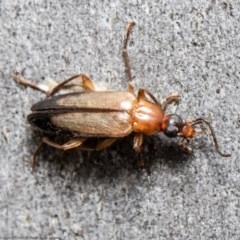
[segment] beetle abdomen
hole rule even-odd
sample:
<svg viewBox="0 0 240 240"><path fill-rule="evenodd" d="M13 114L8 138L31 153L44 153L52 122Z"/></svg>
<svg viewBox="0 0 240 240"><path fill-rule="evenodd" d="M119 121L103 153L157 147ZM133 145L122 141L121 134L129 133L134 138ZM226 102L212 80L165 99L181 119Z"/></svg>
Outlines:
<svg viewBox="0 0 240 240"><path fill-rule="evenodd" d="M34 127L46 133L55 134L68 133L74 136L89 137L124 137L132 132L132 118L130 111L135 104L136 98L134 95L128 92L103 92L82 92L78 93L73 93L55 96L44 100L32 106L33 113L28 116L29 123Z"/></svg>

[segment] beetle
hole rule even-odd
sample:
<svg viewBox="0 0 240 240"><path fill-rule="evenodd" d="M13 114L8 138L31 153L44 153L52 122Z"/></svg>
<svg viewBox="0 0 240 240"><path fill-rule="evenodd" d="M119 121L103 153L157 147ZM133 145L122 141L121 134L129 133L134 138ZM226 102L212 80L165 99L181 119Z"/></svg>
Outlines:
<svg viewBox="0 0 240 240"><path fill-rule="evenodd" d="M141 87L136 94L132 82L132 76L127 46L130 33L136 22L130 21L126 29L126 33L124 39L122 53L129 82L127 90L121 91L97 91L91 79L84 74L77 74L56 85L49 90L47 90L26 80L18 75L13 74L13 79L21 84L43 92L48 96L43 100L33 105L31 109L33 111L27 117L28 122L36 129L41 131L44 135L40 144L34 155L34 160L43 142L58 149L67 150L77 148L84 150L101 150L113 144L117 139L125 137L134 132L133 147L136 152L140 154L144 135L151 135L160 132L164 133L168 138L180 138L179 145L184 150L191 153L192 149L189 145L189 141L196 136L196 126L207 126L211 133L216 150L222 157L228 157L231 155L220 151L213 127L208 121L202 118L198 118L194 120L183 120L178 114L166 114L166 110L169 105L173 103L177 103L180 99L180 95L176 93L169 96L161 103L147 90ZM101 140L94 146L88 147L85 140L98 138ZM65 137L68 139L65 143L61 144L51 139L52 136ZM60 91L68 88L69 92L62 94ZM83 90L75 90L80 86ZM82 82L76 84L77 80Z"/></svg>

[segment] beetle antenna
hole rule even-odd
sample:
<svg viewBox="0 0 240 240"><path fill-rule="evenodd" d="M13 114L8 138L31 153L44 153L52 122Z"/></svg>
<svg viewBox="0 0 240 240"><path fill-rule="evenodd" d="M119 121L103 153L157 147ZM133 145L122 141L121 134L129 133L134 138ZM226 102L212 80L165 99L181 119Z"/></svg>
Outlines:
<svg viewBox="0 0 240 240"><path fill-rule="evenodd" d="M218 154L224 157L229 157L232 155L230 154L221 152L219 148L218 142L216 136L215 132L211 124L209 123L211 122L209 122L204 119L200 118L195 120L194 121L192 125L192 126L200 124L204 124L207 125L210 130L212 136L216 151L218 152Z"/></svg>

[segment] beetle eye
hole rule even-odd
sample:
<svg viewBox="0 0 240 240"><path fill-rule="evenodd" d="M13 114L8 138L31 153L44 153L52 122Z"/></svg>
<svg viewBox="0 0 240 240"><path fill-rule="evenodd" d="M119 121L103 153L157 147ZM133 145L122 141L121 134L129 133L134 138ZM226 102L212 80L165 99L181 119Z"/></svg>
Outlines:
<svg viewBox="0 0 240 240"><path fill-rule="evenodd" d="M183 127L183 122L181 118L177 115L176 114L173 114L169 115L169 117L168 124L164 132L164 133L167 137L174 138L172 137L177 137L178 133L180 132L182 127Z"/></svg>

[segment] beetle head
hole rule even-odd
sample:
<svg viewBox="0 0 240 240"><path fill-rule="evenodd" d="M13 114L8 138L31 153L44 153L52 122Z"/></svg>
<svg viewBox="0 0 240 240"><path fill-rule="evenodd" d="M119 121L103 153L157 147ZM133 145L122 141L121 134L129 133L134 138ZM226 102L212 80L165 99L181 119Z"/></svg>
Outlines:
<svg viewBox="0 0 240 240"><path fill-rule="evenodd" d="M166 136L172 138L177 137L179 136L187 139L192 138L194 137L196 132L193 126L187 121L184 122L179 115L173 114L169 114L171 115L166 115L164 118L162 126L163 132Z"/></svg>
<svg viewBox="0 0 240 240"><path fill-rule="evenodd" d="M183 121L180 116L179 116L175 114L168 114L170 115L165 115L162 122L161 129L166 136L171 138L176 137L181 137L183 141L184 140L188 140L187 141L195 137L196 133L195 127L199 126L203 129L204 126L207 126L210 131L215 147L216 150L219 154L220 155L224 157L228 157L232 155L230 154L224 153L220 151L214 130L210 123L204 119L200 118L193 120L187 120Z"/></svg>

